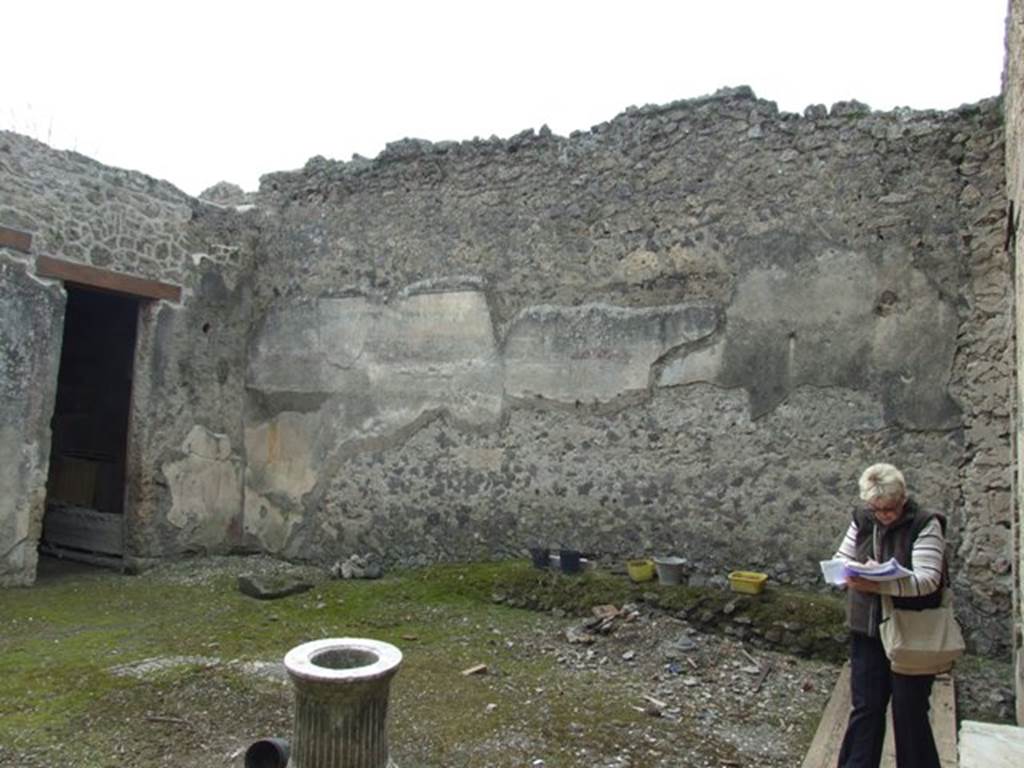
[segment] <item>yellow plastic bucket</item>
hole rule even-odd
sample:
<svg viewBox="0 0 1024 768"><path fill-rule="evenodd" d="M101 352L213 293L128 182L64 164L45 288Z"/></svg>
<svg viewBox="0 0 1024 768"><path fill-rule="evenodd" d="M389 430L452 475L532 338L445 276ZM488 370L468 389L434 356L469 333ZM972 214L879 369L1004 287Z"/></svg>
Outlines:
<svg viewBox="0 0 1024 768"><path fill-rule="evenodd" d="M732 591L748 594L758 594L762 592L768 577L766 573L742 571L733 571L728 576Z"/></svg>
<svg viewBox="0 0 1024 768"><path fill-rule="evenodd" d="M653 580L655 576L655 565L653 561L649 559L635 559L627 561L627 569L630 579L635 582L644 582Z"/></svg>

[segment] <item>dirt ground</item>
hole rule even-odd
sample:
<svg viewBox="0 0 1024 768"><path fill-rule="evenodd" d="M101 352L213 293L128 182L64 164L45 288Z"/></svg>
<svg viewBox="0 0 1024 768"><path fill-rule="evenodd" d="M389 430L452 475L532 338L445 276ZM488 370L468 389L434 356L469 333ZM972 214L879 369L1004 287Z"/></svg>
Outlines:
<svg viewBox="0 0 1024 768"><path fill-rule="evenodd" d="M799 766L839 671L837 664L764 651L731 638L701 633L678 617L635 604L605 609L604 633L580 633L582 617L509 608L482 597L507 566L472 566L365 581L337 581L314 569L299 569L264 558L209 558L175 563L136 577L75 568L44 577L34 589L0 591L0 712L0 766L148 768L158 766L241 767L245 748L258 737L291 735L292 693L281 663L285 651L303 641L332 636L369 636L399 645L405 658L392 686L390 729L392 755L399 768L423 766L566 766L676 768L791 768ZM1008 666L973 660L959 678L962 716L997 720L1008 704ZM314 581L311 591L274 601L257 601L237 593L236 578L242 572L284 573ZM462 671L482 663L487 671L467 676Z"/></svg>

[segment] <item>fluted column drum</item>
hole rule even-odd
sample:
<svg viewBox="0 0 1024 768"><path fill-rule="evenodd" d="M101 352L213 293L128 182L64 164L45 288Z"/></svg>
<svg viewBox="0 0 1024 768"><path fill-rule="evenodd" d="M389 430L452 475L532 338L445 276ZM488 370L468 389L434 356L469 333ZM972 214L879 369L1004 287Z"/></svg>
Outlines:
<svg viewBox="0 0 1024 768"><path fill-rule="evenodd" d="M391 644L364 638L336 638L309 642L294 648L285 656L285 665L295 689L295 718L290 768L385 768L390 765L387 737L387 713L390 682L402 660L401 651Z"/></svg>

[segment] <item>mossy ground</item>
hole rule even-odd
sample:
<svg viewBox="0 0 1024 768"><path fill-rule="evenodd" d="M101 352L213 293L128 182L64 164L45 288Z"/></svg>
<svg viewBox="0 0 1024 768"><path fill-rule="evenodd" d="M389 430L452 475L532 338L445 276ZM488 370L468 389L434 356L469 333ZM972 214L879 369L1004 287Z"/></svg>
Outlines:
<svg viewBox="0 0 1024 768"><path fill-rule="evenodd" d="M562 631L569 620L544 612L515 609L509 602L584 615L592 605L646 599L671 612L729 599L730 595L634 585L622 577L601 573L572 578L538 572L521 562L441 566L359 582L320 579L312 591L275 601L255 601L236 590L237 574L269 562L264 559L221 558L216 561L188 561L136 577L89 570L43 579L33 588L0 590L0 765L35 766L68 765L117 768L171 765L240 766L242 750L255 738L291 733L291 692L286 682L249 673L243 662L275 662L301 642L331 636L368 636L398 644L406 657L392 687L391 748L402 766L523 766L543 757L546 766L627 765L640 754L648 765L702 765L679 758L693 743L696 754L735 755L736 745L716 742L700 722L654 718L642 712L640 692L660 666L567 666ZM781 611L781 620L804 622L823 613L814 600L777 592L742 608L751 614ZM788 728L796 753L806 746L826 691L822 689ZM148 659L190 657L141 678L113 673ZM463 676L460 671L480 662L489 666L486 676ZM618 756L627 762L598 762L599 756Z"/></svg>

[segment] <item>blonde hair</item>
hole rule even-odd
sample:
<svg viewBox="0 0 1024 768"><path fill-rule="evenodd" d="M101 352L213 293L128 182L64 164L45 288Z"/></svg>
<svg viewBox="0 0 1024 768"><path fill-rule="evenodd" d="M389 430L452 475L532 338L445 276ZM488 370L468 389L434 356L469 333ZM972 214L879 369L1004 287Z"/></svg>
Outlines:
<svg viewBox="0 0 1024 768"><path fill-rule="evenodd" d="M893 500L904 497L906 493L906 483L902 472L893 465L885 463L879 463L869 466L861 475L858 482L861 499L868 502L878 499Z"/></svg>

